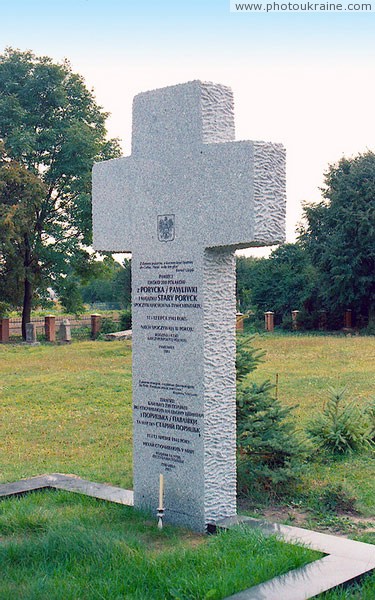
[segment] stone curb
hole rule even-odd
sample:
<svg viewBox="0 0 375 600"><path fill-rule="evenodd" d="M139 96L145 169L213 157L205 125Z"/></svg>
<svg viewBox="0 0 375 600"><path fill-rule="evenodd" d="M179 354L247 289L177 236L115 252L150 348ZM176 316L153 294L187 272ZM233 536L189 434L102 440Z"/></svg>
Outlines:
<svg viewBox="0 0 375 600"><path fill-rule="evenodd" d="M368 544L292 526L273 524L253 518L240 516L222 520L216 525L221 528L226 529L243 524L249 527L259 529L266 535L276 535L284 541L290 543L303 545L327 555L303 567L274 578L266 582L230 596L225 600L306 600L339 585L352 581L375 568L375 545Z"/></svg>
<svg viewBox="0 0 375 600"><path fill-rule="evenodd" d="M111 486L105 484L95 483L80 478L74 475L67 475L55 473L48 475L38 476L12 483L0 484L0 497L18 496L33 491L50 488L64 490L79 493L100 499L126 505L133 506L133 492L122 488Z"/></svg>

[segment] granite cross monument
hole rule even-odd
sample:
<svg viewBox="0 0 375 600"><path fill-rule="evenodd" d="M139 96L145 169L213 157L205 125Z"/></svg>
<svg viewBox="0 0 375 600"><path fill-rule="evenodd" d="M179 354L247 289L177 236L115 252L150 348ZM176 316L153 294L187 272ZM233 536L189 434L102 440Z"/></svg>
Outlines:
<svg viewBox="0 0 375 600"><path fill-rule="evenodd" d="M234 117L232 91L226 86L195 81L137 95L133 104L132 156L95 164L93 172L93 205L94 245L97 250L116 252L132 252L133 372L134 464L134 506L149 508L157 514L159 474L165 475L165 520L201 531L218 520L236 514L235 321L235 249L275 244L284 240L285 198L285 152L280 144L234 140Z"/></svg>

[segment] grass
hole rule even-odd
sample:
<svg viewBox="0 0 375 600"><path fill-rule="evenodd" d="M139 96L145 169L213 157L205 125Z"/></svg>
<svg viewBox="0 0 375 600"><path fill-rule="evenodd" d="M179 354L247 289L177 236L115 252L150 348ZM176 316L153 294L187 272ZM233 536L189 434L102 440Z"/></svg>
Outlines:
<svg viewBox="0 0 375 600"><path fill-rule="evenodd" d="M82 477L128 488L132 486L131 351L131 344L127 342L94 342L86 341L64 346L41 345L34 347L0 345L0 406L2 417L0 421L0 480L5 482L48 472L76 473ZM373 337L349 337L286 335L257 335L254 345L266 351L265 360L250 377L260 382L268 377L272 382L279 373L279 397L283 404L300 405L293 415L302 430L308 418L323 407L329 386L338 387L347 385L349 396L356 397L363 406L375 391L375 343ZM323 486L341 484L358 498L358 506L366 516L375 516L375 490L374 461L370 454L354 454L338 461L321 456L309 465L308 478L302 486L318 490Z"/></svg>
<svg viewBox="0 0 375 600"><path fill-rule="evenodd" d="M267 538L258 532L238 528L209 537L195 534L179 528L166 527L160 532L153 521L133 509L66 492L45 492L32 493L19 499L8 499L0 502L0 597L4 600L42 600L46 598L61 600L110 599L121 598L144 600L218 600L231 594L308 563L321 556L319 553L280 542L275 537Z"/></svg>
<svg viewBox="0 0 375 600"><path fill-rule="evenodd" d="M42 345L35 347L0 345L0 481L5 482L40 474L55 472L74 473L84 478L130 488L132 484L131 355L131 344L127 342L94 342L86 341L64 346ZM254 345L266 351L265 360L251 376L259 382L279 374L279 399L287 405L300 404L294 415L301 430L309 418L321 408L327 396L328 387L347 387L350 395L363 407L375 391L375 345L373 337L349 337L290 335L257 335ZM53 596L59 569L56 562L42 595L37 586L45 586L43 571L38 562L47 550L59 546L53 531L64 533L55 523L46 537L38 542L39 558L32 559L34 543L22 530L0 534L6 538L9 552L14 552L15 567L26 580L32 569L37 573L33 590L19 580L19 587L13 595L10 581L6 592L0 591L0 598L85 598L83 594L74 592L74 585L86 569L95 591L99 583L95 580L99 557L81 565L75 576L76 557L65 563L61 557L64 579L67 572L70 587ZM370 453L348 455L340 460L315 455L300 486L304 492L316 498L323 488L340 484L358 499L357 507L367 519L375 516L375 491L374 460ZM321 512L309 513L305 525L352 534L357 531L341 514L328 513L323 505ZM360 588L330 593L351 595L326 596L333 600L344 598L374 598L375 576L368 576ZM374 543L373 530L362 530L360 540ZM111 598L122 597L103 590L102 595L85 597ZM70 529L73 546L79 548L79 537ZM85 551L89 556L94 545L91 539ZM19 550L18 541L26 544L27 552ZM67 548L67 539L63 537L62 547ZM31 558L33 567L30 572L27 565ZM207 571L203 563L197 563L200 569ZM119 577L107 566L115 580ZM111 544L102 543L101 548L109 548ZM128 509L121 507L123 518ZM105 585L112 585L109 578ZM114 547L122 547L119 541ZM215 581L210 584L215 589Z"/></svg>
<svg viewBox="0 0 375 600"><path fill-rule="evenodd" d="M131 346L127 343L81 342L66 346L54 346L42 345L31 348L23 346L0 346L0 403L2 418L0 424L0 477L3 482L47 472L77 473L84 477L127 487L132 486L132 427L131 404Z"/></svg>
<svg viewBox="0 0 375 600"><path fill-rule="evenodd" d="M257 383L269 378L274 383L278 373L279 378L279 399L284 403L290 405L299 404L295 414L301 423L305 423L314 411L321 407L327 398L328 387L338 388L347 387L349 395L363 405L375 394L375 340L374 336L362 337L290 335L265 334L255 336L254 346L266 351L265 361L260 365L252 376Z"/></svg>
<svg viewBox="0 0 375 600"><path fill-rule="evenodd" d="M355 399L358 405L364 408L375 395L375 337L361 337L290 335L267 334L255 336L254 346L265 351L264 361L251 376L258 384L268 378L274 383L278 373L278 396L283 405L298 405L293 414L298 424L298 429L303 431L307 421L321 410L329 395L328 387L339 388L347 387L347 399ZM307 475L302 483L304 489L319 489L324 486L341 484L352 494L358 498L358 508L368 517L375 516L375 477L374 458L371 452L359 454L352 454L340 459L333 459L332 456L316 455L314 461L310 463Z"/></svg>

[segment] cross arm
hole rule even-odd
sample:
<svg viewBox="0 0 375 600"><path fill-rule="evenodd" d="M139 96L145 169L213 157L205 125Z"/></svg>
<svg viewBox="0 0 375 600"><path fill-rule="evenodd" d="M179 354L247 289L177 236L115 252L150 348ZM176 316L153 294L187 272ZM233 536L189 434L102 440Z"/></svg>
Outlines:
<svg viewBox="0 0 375 600"><path fill-rule="evenodd" d="M245 141L203 145L201 152L202 160L199 174L196 178L197 190L189 192L200 199L194 217L197 224L197 237L201 239L201 244L206 247L231 246L238 248L265 246L283 242L285 238L285 215L286 205L285 182L285 148L280 144Z"/></svg>
<svg viewBox="0 0 375 600"><path fill-rule="evenodd" d="M205 247L230 246L237 248L272 245L284 241L285 203L285 150L280 144L244 141L199 145L195 151L163 161L130 157L102 162L95 165L93 172L93 201L94 247L98 250L116 252L132 252L135 245L153 244L158 243L157 230L157 215L173 215L175 219L175 242Z"/></svg>

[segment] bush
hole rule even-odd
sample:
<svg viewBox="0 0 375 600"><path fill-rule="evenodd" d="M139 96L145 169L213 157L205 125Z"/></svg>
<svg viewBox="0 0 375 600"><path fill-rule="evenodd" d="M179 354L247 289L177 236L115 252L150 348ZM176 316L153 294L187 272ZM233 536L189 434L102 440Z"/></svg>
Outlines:
<svg viewBox="0 0 375 600"><path fill-rule="evenodd" d="M292 329L292 318L291 314L285 314L282 319L281 328L286 331L291 331Z"/></svg>
<svg viewBox="0 0 375 600"><path fill-rule="evenodd" d="M85 340L90 339L91 332L91 328L87 326L82 326L78 327L72 327L71 332L72 339L79 340Z"/></svg>
<svg viewBox="0 0 375 600"><path fill-rule="evenodd" d="M120 313L120 330L122 331L131 329L132 325L132 314L130 308L129 310L125 310Z"/></svg>
<svg viewBox="0 0 375 600"><path fill-rule="evenodd" d="M114 321L112 317L102 317L101 322L100 334L104 334L111 333L119 331L119 323Z"/></svg>
<svg viewBox="0 0 375 600"><path fill-rule="evenodd" d="M263 332L265 328L264 312L255 307L252 309L247 311L248 318L245 319L244 326L245 331L253 333L258 332Z"/></svg>
<svg viewBox="0 0 375 600"><path fill-rule="evenodd" d="M310 331L318 329L318 313L315 311L309 311L302 307L298 315L298 324L300 330L305 330Z"/></svg>
<svg viewBox="0 0 375 600"><path fill-rule="evenodd" d="M371 443L375 444L375 397L373 397L371 404L370 404L366 407L365 412L368 421L369 429L369 438Z"/></svg>
<svg viewBox="0 0 375 600"><path fill-rule="evenodd" d="M302 331L311 331L319 329L319 315L317 311L309 311L305 308L301 308L297 317L297 330ZM289 331L293 331L293 322L291 313L283 315L281 326L283 330Z"/></svg>
<svg viewBox="0 0 375 600"><path fill-rule="evenodd" d="M274 386L267 381L260 385L253 383L245 387L239 387L237 395L237 437L238 459L238 482L239 492L246 494L253 490L266 492L270 495L280 495L288 491L299 479L306 457L306 448L303 442L297 436L294 425L287 420L291 412L296 407L285 407L270 393Z"/></svg>
<svg viewBox="0 0 375 600"><path fill-rule="evenodd" d="M329 399L323 409L322 413L318 415L309 422L306 430L308 435L319 448L333 453L338 455L358 451L366 447L371 447L371 429L369 425L369 421L366 411L361 411L354 402L344 403L344 399L347 389L335 390L331 388Z"/></svg>
<svg viewBox="0 0 375 600"><path fill-rule="evenodd" d="M266 352L252 348L251 345L254 339L254 336L238 335L236 343L236 376L237 382L242 382L248 374L255 370Z"/></svg>
<svg viewBox="0 0 375 600"><path fill-rule="evenodd" d="M366 327L361 330L361 334L364 335L371 336L375 335L375 322L373 321L366 326Z"/></svg>

